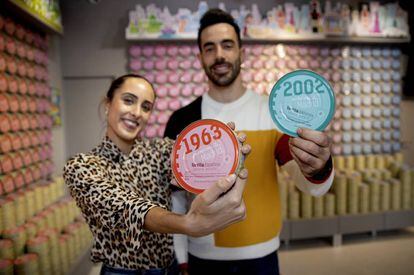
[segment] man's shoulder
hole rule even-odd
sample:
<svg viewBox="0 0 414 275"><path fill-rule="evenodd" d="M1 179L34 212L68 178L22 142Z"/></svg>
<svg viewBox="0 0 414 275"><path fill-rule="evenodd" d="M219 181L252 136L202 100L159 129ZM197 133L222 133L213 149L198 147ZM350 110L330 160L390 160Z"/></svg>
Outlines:
<svg viewBox="0 0 414 275"><path fill-rule="evenodd" d="M201 106L202 98L201 96L197 98L189 104L173 112L170 119L174 117L177 118L179 118L183 116L188 116L188 114L191 114L198 111L199 112L201 112Z"/></svg>

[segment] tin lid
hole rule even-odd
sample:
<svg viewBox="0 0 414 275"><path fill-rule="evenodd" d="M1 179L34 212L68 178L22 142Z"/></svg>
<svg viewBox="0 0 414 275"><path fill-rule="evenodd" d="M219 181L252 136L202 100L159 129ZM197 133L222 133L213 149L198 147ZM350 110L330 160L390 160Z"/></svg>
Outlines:
<svg viewBox="0 0 414 275"><path fill-rule="evenodd" d="M239 166L241 156L239 143L236 136L230 128L225 124L219 121L211 119L203 119L195 122L186 127L177 138L173 148L171 161L173 174L179 185L188 191L194 193L201 193L211 185L221 178L236 172Z"/></svg>
<svg viewBox="0 0 414 275"><path fill-rule="evenodd" d="M307 70L297 70L284 75L273 87L269 99L269 108L272 119L279 129L283 132L291 136L297 136L297 129L303 127L315 130L324 130L333 117L335 109L335 99L333 90L329 83L321 76L314 72Z"/></svg>

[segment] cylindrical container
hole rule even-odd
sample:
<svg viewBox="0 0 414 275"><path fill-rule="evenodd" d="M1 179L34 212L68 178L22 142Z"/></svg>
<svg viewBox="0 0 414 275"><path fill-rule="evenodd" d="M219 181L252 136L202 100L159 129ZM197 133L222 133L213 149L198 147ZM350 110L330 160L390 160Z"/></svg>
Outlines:
<svg viewBox="0 0 414 275"><path fill-rule="evenodd" d="M396 211L401 209L401 183L400 181L395 179L391 179L390 181L391 187L391 209Z"/></svg>
<svg viewBox="0 0 414 275"><path fill-rule="evenodd" d="M324 215L324 197L322 196L320 197L313 197L313 217L318 218L322 218Z"/></svg>
<svg viewBox="0 0 414 275"><path fill-rule="evenodd" d="M328 194L324 195L324 213L326 217L331 217L335 216L335 195L331 193L326 193Z"/></svg>
<svg viewBox="0 0 414 275"><path fill-rule="evenodd" d="M411 183L412 179L411 178L411 171L408 166L403 166L401 170L400 169L399 178L401 183L401 187L402 209L405 210L411 209L411 191L412 193L411 187L412 189Z"/></svg>
<svg viewBox="0 0 414 275"><path fill-rule="evenodd" d="M288 209L289 213L289 219L294 220L299 219L299 214L300 210L299 205L299 199L300 195L299 192L295 191L291 191L290 193L289 191L289 205Z"/></svg>
<svg viewBox="0 0 414 275"><path fill-rule="evenodd" d="M391 196L390 189L390 184L387 182L381 182L380 185L380 210L382 211L386 211L390 210L390 200Z"/></svg>
<svg viewBox="0 0 414 275"><path fill-rule="evenodd" d="M29 253L34 253L38 255L39 255L39 269L41 274L53 274L52 271L51 267L50 254L50 250L48 242L48 238L44 236L38 236L27 241L27 249Z"/></svg>
<svg viewBox="0 0 414 275"><path fill-rule="evenodd" d="M4 230L2 234L4 238L12 240L14 245L14 254L15 256L19 256L23 254L26 240L26 237L25 232L23 227L15 227L15 228Z"/></svg>
<svg viewBox="0 0 414 275"><path fill-rule="evenodd" d="M188 191L195 193L200 193L221 178L230 174L238 173L242 167L243 163L243 157L241 151L241 146L234 132L226 125L220 121L209 119L194 122L185 128L177 138L173 148L171 163L173 173L178 184Z"/></svg>
<svg viewBox="0 0 414 275"><path fill-rule="evenodd" d="M359 213L363 214L367 214L369 211L369 187L368 185L363 183L359 185Z"/></svg>
<svg viewBox="0 0 414 275"><path fill-rule="evenodd" d="M13 261L12 259L0 259L0 274L5 275L12 275L14 274L14 270Z"/></svg>
<svg viewBox="0 0 414 275"><path fill-rule="evenodd" d="M15 258L14 249L14 244L12 240L10 239L0 239L0 259L13 259ZM2 274L1 271L0 274Z"/></svg>
<svg viewBox="0 0 414 275"><path fill-rule="evenodd" d="M301 201L300 205L301 209L301 218L307 219L311 219L313 214L313 208L312 197L308 194L301 192Z"/></svg>
<svg viewBox="0 0 414 275"><path fill-rule="evenodd" d="M347 209L347 213L352 214L357 214L358 212L359 207L358 202L359 202L358 198L359 192L359 186L362 182L362 178L360 174L356 172L350 174L347 179Z"/></svg>
<svg viewBox="0 0 414 275"><path fill-rule="evenodd" d="M39 257L37 254L31 253L29 254L25 254L20 256L14 260L14 269L15 275L26 275L28 274L33 275L31 274L36 275L44 274L46 273L41 273L39 267Z"/></svg>
<svg viewBox="0 0 414 275"><path fill-rule="evenodd" d="M337 173L339 174L335 175L333 186L336 197L336 212L338 215L342 215L346 214L347 206L347 180L346 175L342 173Z"/></svg>

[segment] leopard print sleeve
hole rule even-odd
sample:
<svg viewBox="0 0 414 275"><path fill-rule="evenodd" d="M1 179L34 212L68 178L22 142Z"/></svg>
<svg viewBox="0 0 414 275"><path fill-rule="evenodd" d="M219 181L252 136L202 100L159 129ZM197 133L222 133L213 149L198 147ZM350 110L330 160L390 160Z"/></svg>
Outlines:
<svg viewBox="0 0 414 275"><path fill-rule="evenodd" d="M134 192L129 190L127 191L110 176L103 161L98 157L81 154L68 161L64 168L64 172L63 176L72 196L76 201L93 232L95 227L99 228L104 227L113 231L119 231L121 235L125 234L135 249L140 246L140 239L143 228L145 216L151 208L158 206L150 201L140 197Z"/></svg>
<svg viewBox="0 0 414 275"><path fill-rule="evenodd" d="M155 141L158 149L161 154L161 166L163 171L162 173L164 177L163 181L167 183L168 185L171 181L172 176L171 163L171 157L172 149L175 141L169 138L161 138L163 139L158 139Z"/></svg>

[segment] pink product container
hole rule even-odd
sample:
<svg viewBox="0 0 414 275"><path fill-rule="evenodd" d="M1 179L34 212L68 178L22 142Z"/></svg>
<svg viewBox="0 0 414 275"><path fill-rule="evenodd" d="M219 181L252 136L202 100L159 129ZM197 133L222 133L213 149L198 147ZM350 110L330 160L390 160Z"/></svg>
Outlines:
<svg viewBox="0 0 414 275"><path fill-rule="evenodd" d="M192 67L197 70L200 70L202 67L200 62L198 61L200 60L194 60L192 63Z"/></svg>
<svg viewBox="0 0 414 275"><path fill-rule="evenodd" d="M341 79L341 75L338 71L334 71L334 73L330 76L332 77L332 81L337 82Z"/></svg>
<svg viewBox="0 0 414 275"><path fill-rule="evenodd" d="M151 83L153 83L155 80L155 75L152 73L146 73L145 76L147 80Z"/></svg>
<svg viewBox="0 0 414 275"><path fill-rule="evenodd" d="M274 54L274 50L272 46L265 46L263 50L263 54L268 56L272 56Z"/></svg>
<svg viewBox="0 0 414 275"><path fill-rule="evenodd" d="M265 66L264 65L262 60L255 60L252 65L253 65L253 68L257 70L260 69L261 69Z"/></svg>
<svg viewBox="0 0 414 275"><path fill-rule="evenodd" d="M157 122L160 124L166 124L168 121L169 117L170 116L165 113L161 113L158 115Z"/></svg>
<svg viewBox="0 0 414 275"><path fill-rule="evenodd" d="M168 82L168 78L166 74L167 73L162 72L158 72L160 73L156 74L155 81L156 83L161 84L166 84Z"/></svg>
<svg viewBox="0 0 414 275"><path fill-rule="evenodd" d="M150 60L146 60L143 65L143 68L148 71L152 70L153 68L154 70L154 61Z"/></svg>
<svg viewBox="0 0 414 275"><path fill-rule="evenodd" d="M270 83L275 81L275 73L271 71L269 73L268 71L265 75L265 80Z"/></svg>
<svg viewBox="0 0 414 275"><path fill-rule="evenodd" d="M264 67L269 70L271 70L275 68L275 61L272 59L270 59L266 61Z"/></svg>
<svg viewBox="0 0 414 275"><path fill-rule="evenodd" d="M138 59L131 59L129 62L129 68L133 71L138 71L142 69L142 64L140 60Z"/></svg>
<svg viewBox="0 0 414 275"><path fill-rule="evenodd" d="M340 64L341 64L340 60L334 59L333 59L331 63L331 68L335 70L338 70L340 68Z"/></svg>
<svg viewBox="0 0 414 275"><path fill-rule="evenodd" d="M328 72L323 72L322 75L325 79L329 81L330 79L331 81L331 74Z"/></svg>
<svg viewBox="0 0 414 275"><path fill-rule="evenodd" d="M181 103L179 99L176 98L176 99L171 100L168 105L169 109L173 111L177 110L181 107Z"/></svg>
<svg viewBox="0 0 414 275"><path fill-rule="evenodd" d="M335 121L332 125L332 129L335 131L340 131L342 127L341 122L339 121Z"/></svg>
<svg viewBox="0 0 414 275"><path fill-rule="evenodd" d="M145 137L149 138L153 138L157 136L157 131L156 127L152 126L154 127L148 127L145 132Z"/></svg>
<svg viewBox="0 0 414 275"><path fill-rule="evenodd" d="M263 73L261 72L256 72L255 74L254 72L253 79L256 83L261 83L264 79Z"/></svg>
<svg viewBox="0 0 414 275"><path fill-rule="evenodd" d="M198 45L195 45L191 47L192 53L193 55L197 55L199 52L199 50Z"/></svg>
<svg viewBox="0 0 414 275"><path fill-rule="evenodd" d="M155 104L156 109L160 111L164 111L167 110L168 106L168 101L165 99L158 99Z"/></svg>
<svg viewBox="0 0 414 275"><path fill-rule="evenodd" d="M167 96L168 92L168 89L164 86L160 86L156 89L156 93L158 97L162 98L166 96Z"/></svg>
<svg viewBox="0 0 414 275"><path fill-rule="evenodd" d="M178 47L176 46L168 46L167 51L168 55L175 58L177 56L178 52Z"/></svg>
<svg viewBox="0 0 414 275"><path fill-rule="evenodd" d="M299 55L304 56L308 54L309 52L309 51L308 47L302 46L301 47L300 46L298 50L299 54Z"/></svg>
<svg viewBox="0 0 414 275"><path fill-rule="evenodd" d="M181 100L181 104L183 107L186 106L192 102L194 100L191 98L182 98Z"/></svg>
<svg viewBox="0 0 414 275"><path fill-rule="evenodd" d="M181 95L185 97L188 97L192 95L193 93L193 87L190 85L184 85L182 89L181 90Z"/></svg>
<svg viewBox="0 0 414 275"><path fill-rule="evenodd" d="M341 134L337 133L332 136L332 141L335 143L340 143L341 141Z"/></svg>
<svg viewBox="0 0 414 275"><path fill-rule="evenodd" d="M157 115L158 113L154 111L155 112L152 112L148 120L148 124L151 125L155 123L157 118Z"/></svg>
<svg viewBox="0 0 414 275"><path fill-rule="evenodd" d="M164 59L160 59L156 60L155 64L155 68L160 71L162 71L166 69L167 67L167 61Z"/></svg>
<svg viewBox="0 0 414 275"><path fill-rule="evenodd" d="M147 57L150 57L154 55L154 47L152 46L144 46L142 50L142 54Z"/></svg>
<svg viewBox="0 0 414 275"><path fill-rule="evenodd" d="M248 82L252 81L253 77L251 72L249 71L244 71L243 73L242 71L241 78L242 76L242 81L247 82Z"/></svg>
<svg viewBox="0 0 414 275"><path fill-rule="evenodd" d="M194 95L198 96L202 96L200 95L204 94L205 90L206 89L202 86L196 86L194 89Z"/></svg>
<svg viewBox="0 0 414 275"><path fill-rule="evenodd" d="M310 55L316 57L314 56L318 56L319 52L319 49L316 47L311 47L309 50Z"/></svg>
<svg viewBox="0 0 414 275"><path fill-rule="evenodd" d="M204 72L198 72L194 74L193 77L193 82L198 83L202 83L204 78Z"/></svg>
<svg viewBox="0 0 414 275"><path fill-rule="evenodd" d="M180 46L178 50L180 55L183 57L188 58L189 55L191 55L192 50L190 46Z"/></svg>
<svg viewBox="0 0 414 275"><path fill-rule="evenodd" d="M178 86L171 86L169 89L169 96L174 98L179 96L180 92L180 87Z"/></svg>
<svg viewBox="0 0 414 275"><path fill-rule="evenodd" d="M155 48L155 55L160 57L164 57L166 55L167 51L166 46L161 45L157 45Z"/></svg>
<svg viewBox="0 0 414 275"><path fill-rule="evenodd" d="M167 63L168 70L169 69L174 71L177 70L179 66L179 62L175 59L170 59Z"/></svg>
<svg viewBox="0 0 414 275"><path fill-rule="evenodd" d="M139 46L131 46L129 49L129 54L134 57L139 57L141 54L141 47Z"/></svg>
<svg viewBox="0 0 414 275"><path fill-rule="evenodd" d="M330 52L329 48L321 48L320 53L320 55L324 57L328 56Z"/></svg>
<svg viewBox="0 0 414 275"><path fill-rule="evenodd" d="M297 69L298 63L297 65L297 61L292 59L293 60L289 60L287 65L289 69Z"/></svg>
<svg viewBox="0 0 414 275"><path fill-rule="evenodd" d="M286 65L286 61L281 59L280 59L276 61L276 67L279 69L284 69Z"/></svg>
<svg viewBox="0 0 414 275"><path fill-rule="evenodd" d="M179 63L179 67L184 70L187 70L191 68L192 66L192 61L188 59L184 60Z"/></svg>
<svg viewBox="0 0 414 275"><path fill-rule="evenodd" d="M333 145L332 148L332 153L335 155L340 155L342 152L342 146L338 145Z"/></svg>
<svg viewBox="0 0 414 275"><path fill-rule="evenodd" d="M319 65L319 61L315 60L311 60L310 62L310 66L312 69L316 69L319 68L320 64Z"/></svg>
<svg viewBox="0 0 414 275"><path fill-rule="evenodd" d="M175 84L179 82L179 78L180 78L179 74L177 72L173 72L169 74L168 77L168 82L171 84Z"/></svg>
<svg viewBox="0 0 414 275"><path fill-rule="evenodd" d="M291 57L296 56L298 53L298 51L296 47L292 46L287 46L286 49L287 55Z"/></svg>
<svg viewBox="0 0 414 275"><path fill-rule="evenodd" d="M299 62L299 68L306 69L304 68L308 68L309 64L308 63L305 59L300 59Z"/></svg>
<svg viewBox="0 0 414 275"><path fill-rule="evenodd" d="M181 82L185 84L187 84L191 82L192 78L192 73L188 71L186 71L181 75L180 79L180 83Z"/></svg>
<svg viewBox="0 0 414 275"><path fill-rule="evenodd" d="M165 128L166 125L165 124L163 125L159 125L157 132L157 133L159 137L163 137L164 136Z"/></svg>
<svg viewBox="0 0 414 275"><path fill-rule="evenodd" d="M253 65L252 64L252 60L248 59L244 61L243 60L242 67L242 68L247 69L245 70L251 69Z"/></svg>
<svg viewBox="0 0 414 275"><path fill-rule="evenodd" d="M263 51L263 47L258 45L254 45L256 46L253 46L252 50L252 54L256 56L257 56L261 55Z"/></svg>

